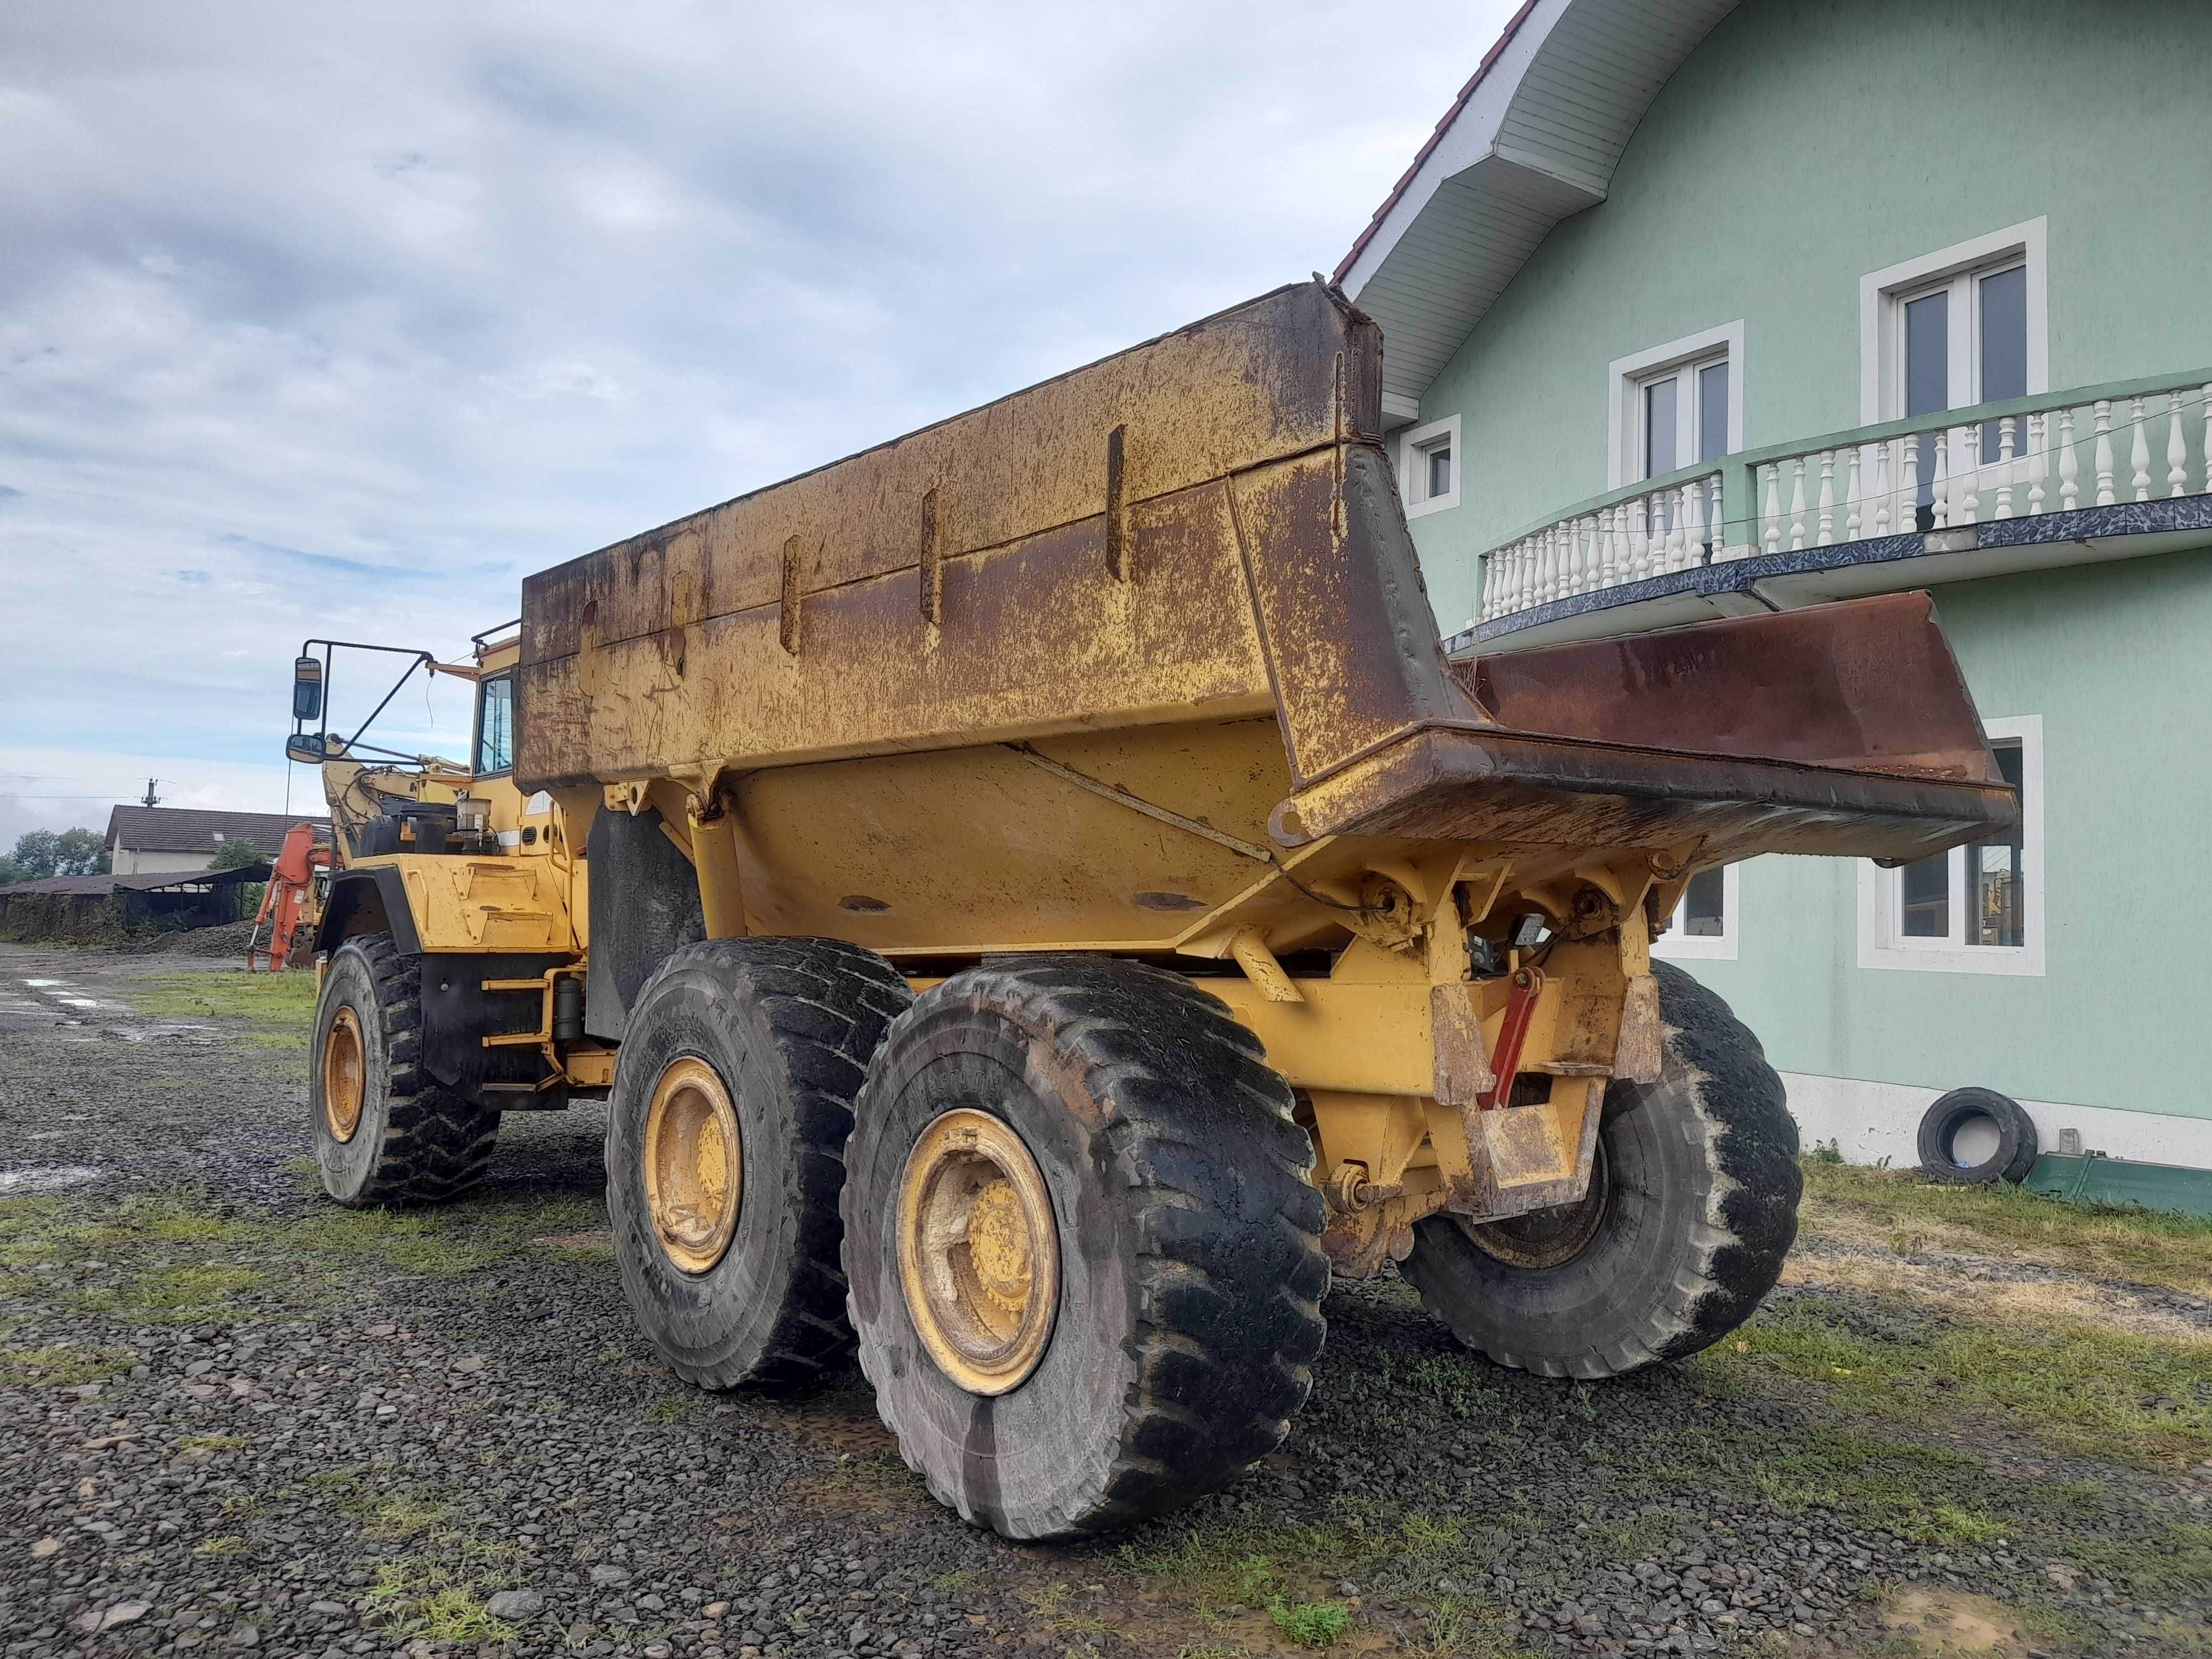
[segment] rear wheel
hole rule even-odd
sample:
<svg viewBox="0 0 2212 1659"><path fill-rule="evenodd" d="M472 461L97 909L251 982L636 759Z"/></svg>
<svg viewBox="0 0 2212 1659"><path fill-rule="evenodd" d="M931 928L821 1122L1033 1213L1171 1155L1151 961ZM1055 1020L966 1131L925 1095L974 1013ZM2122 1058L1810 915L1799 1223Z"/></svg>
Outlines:
<svg viewBox="0 0 2212 1659"><path fill-rule="evenodd" d="M1417 1224L1415 1247L1400 1268L1430 1310L1465 1342L1501 1364L1549 1376L1607 1376L1703 1350L1746 1321L1776 1281L1794 1236L1802 1182L1796 1126L1787 1112L1783 1087L1755 1038L1718 998L1676 967L1656 963L1666 1037L1661 1077L1648 1085L1616 1079L1608 1086L1589 1191L1579 1202L1486 1224L1439 1214Z"/></svg>
<svg viewBox="0 0 2212 1659"><path fill-rule="evenodd" d="M318 1000L310 1091L316 1155L325 1191L342 1204L357 1207L438 1201L463 1192L481 1178L495 1146L499 1116L432 1081L421 1065L420 958L400 953L387 934L351 937L332 953Z"/></svg>
<svg viewBox="0 0 2212 1659"><path fill-rule="evenodd" d="M1306 1394L1323 1334L1322 1200L1309 1182L1312 1143L1291 1121L1291 1092L1224 1007L1180 976L1108 958L1043 957L965 971L924 994L894 1026L868 1075L847 1158L845 1261L862 1364L906 1461L963 1517L1015 1538L1067 1538L1133 1523L1221 1486L1279 1444Z"/></svg>
<svg viewBox="0 0 2212 1659"><path fill-rule="evenodd" d="M843 1150L865 1068L893 1017L912 1000L904 979L879 955L833 939L742 939L699 942L677 950L641 988L627 1021L611 1101L607 1160L609 1211L625 1294L643 1330L680 1376L706 1388L808 1380L851 1342L838 1261Z"/></svg>

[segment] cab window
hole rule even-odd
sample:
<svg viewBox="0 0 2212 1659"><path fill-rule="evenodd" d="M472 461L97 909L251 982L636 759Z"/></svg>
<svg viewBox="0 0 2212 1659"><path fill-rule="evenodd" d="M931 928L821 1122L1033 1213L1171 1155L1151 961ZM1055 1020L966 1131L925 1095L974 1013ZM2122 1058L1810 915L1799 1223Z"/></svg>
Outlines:
<svg viewBox="0 0 2212 1659"><path fill-rule="evenodd" d="M480 776L508 772L513 765L513 682L511 676L501 676L481 682L474 773Z"/></svg>

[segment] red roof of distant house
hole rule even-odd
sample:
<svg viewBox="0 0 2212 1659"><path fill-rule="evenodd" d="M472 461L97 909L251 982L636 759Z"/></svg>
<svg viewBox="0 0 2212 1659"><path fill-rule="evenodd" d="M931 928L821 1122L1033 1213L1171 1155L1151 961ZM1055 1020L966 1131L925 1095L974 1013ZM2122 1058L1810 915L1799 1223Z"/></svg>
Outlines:
<svg viewBox="0 0 2212 1659"><path fill-rule="evenodd" d="M134 851L195 852L212 854L228 842L243 840L264 855L273 856L281 850L286 834L294 824L307 821L326 833L329 821L324 817L215 811L130 805L113 807L105 843L111 852L124 847Z"/></svg>

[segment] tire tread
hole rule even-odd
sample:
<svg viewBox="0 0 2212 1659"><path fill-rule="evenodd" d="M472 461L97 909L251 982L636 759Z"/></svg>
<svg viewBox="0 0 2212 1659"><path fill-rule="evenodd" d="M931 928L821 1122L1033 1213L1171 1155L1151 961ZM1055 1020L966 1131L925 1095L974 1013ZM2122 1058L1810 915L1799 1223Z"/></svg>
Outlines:
<svg viewBox="0 0 2212 1659"><path fill-rule="evenodd" d="M1106 1115L1100 1128L1130 1220L1137 1307L1131 1351L1139 1360L1106 1474L1079 1512L1029 1518L1019 1535L1048 1539L1089 1535L1158 1515L1221 1486L1280 1444L1311 1387L1311 1364L1326 1336L1317 1298L1328 1282L1322 1196L1311 1182L1313 1143L1293 1122L1290 1086L1264 1063L1263 1048L1221 1003L1179 975L1109 957L1043 956L968 970L939 988L943 994L982 1000L1045 1036ZM1182 1177L1190 1164L1235 1170L1244 1184L1238 1215L1194 1192ZM931 993L895 1023L887 1046L931 1010ZM890 1394L866 1345L860 1358L882 1401ZM957 1509L961 1496L929 1475L935 1497Z"/></svg>

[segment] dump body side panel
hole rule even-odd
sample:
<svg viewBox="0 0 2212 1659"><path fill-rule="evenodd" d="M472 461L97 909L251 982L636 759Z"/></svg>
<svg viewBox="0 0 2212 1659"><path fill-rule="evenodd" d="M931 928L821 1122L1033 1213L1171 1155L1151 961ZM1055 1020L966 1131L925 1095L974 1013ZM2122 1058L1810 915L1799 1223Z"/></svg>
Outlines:
<svg viewBox="0 0 2212 1659"><path fill-rule="evenodd" d="M1433 623L1379 448L1379 331L1322 287L1287 289L917 434L530 578L525 585L518 775L534 787L768 765L1279 710L1297 771L1321 771L1415 720L1461 707L1443 672ZM1395 533L1352 533L1346 503Z"/></svg>

